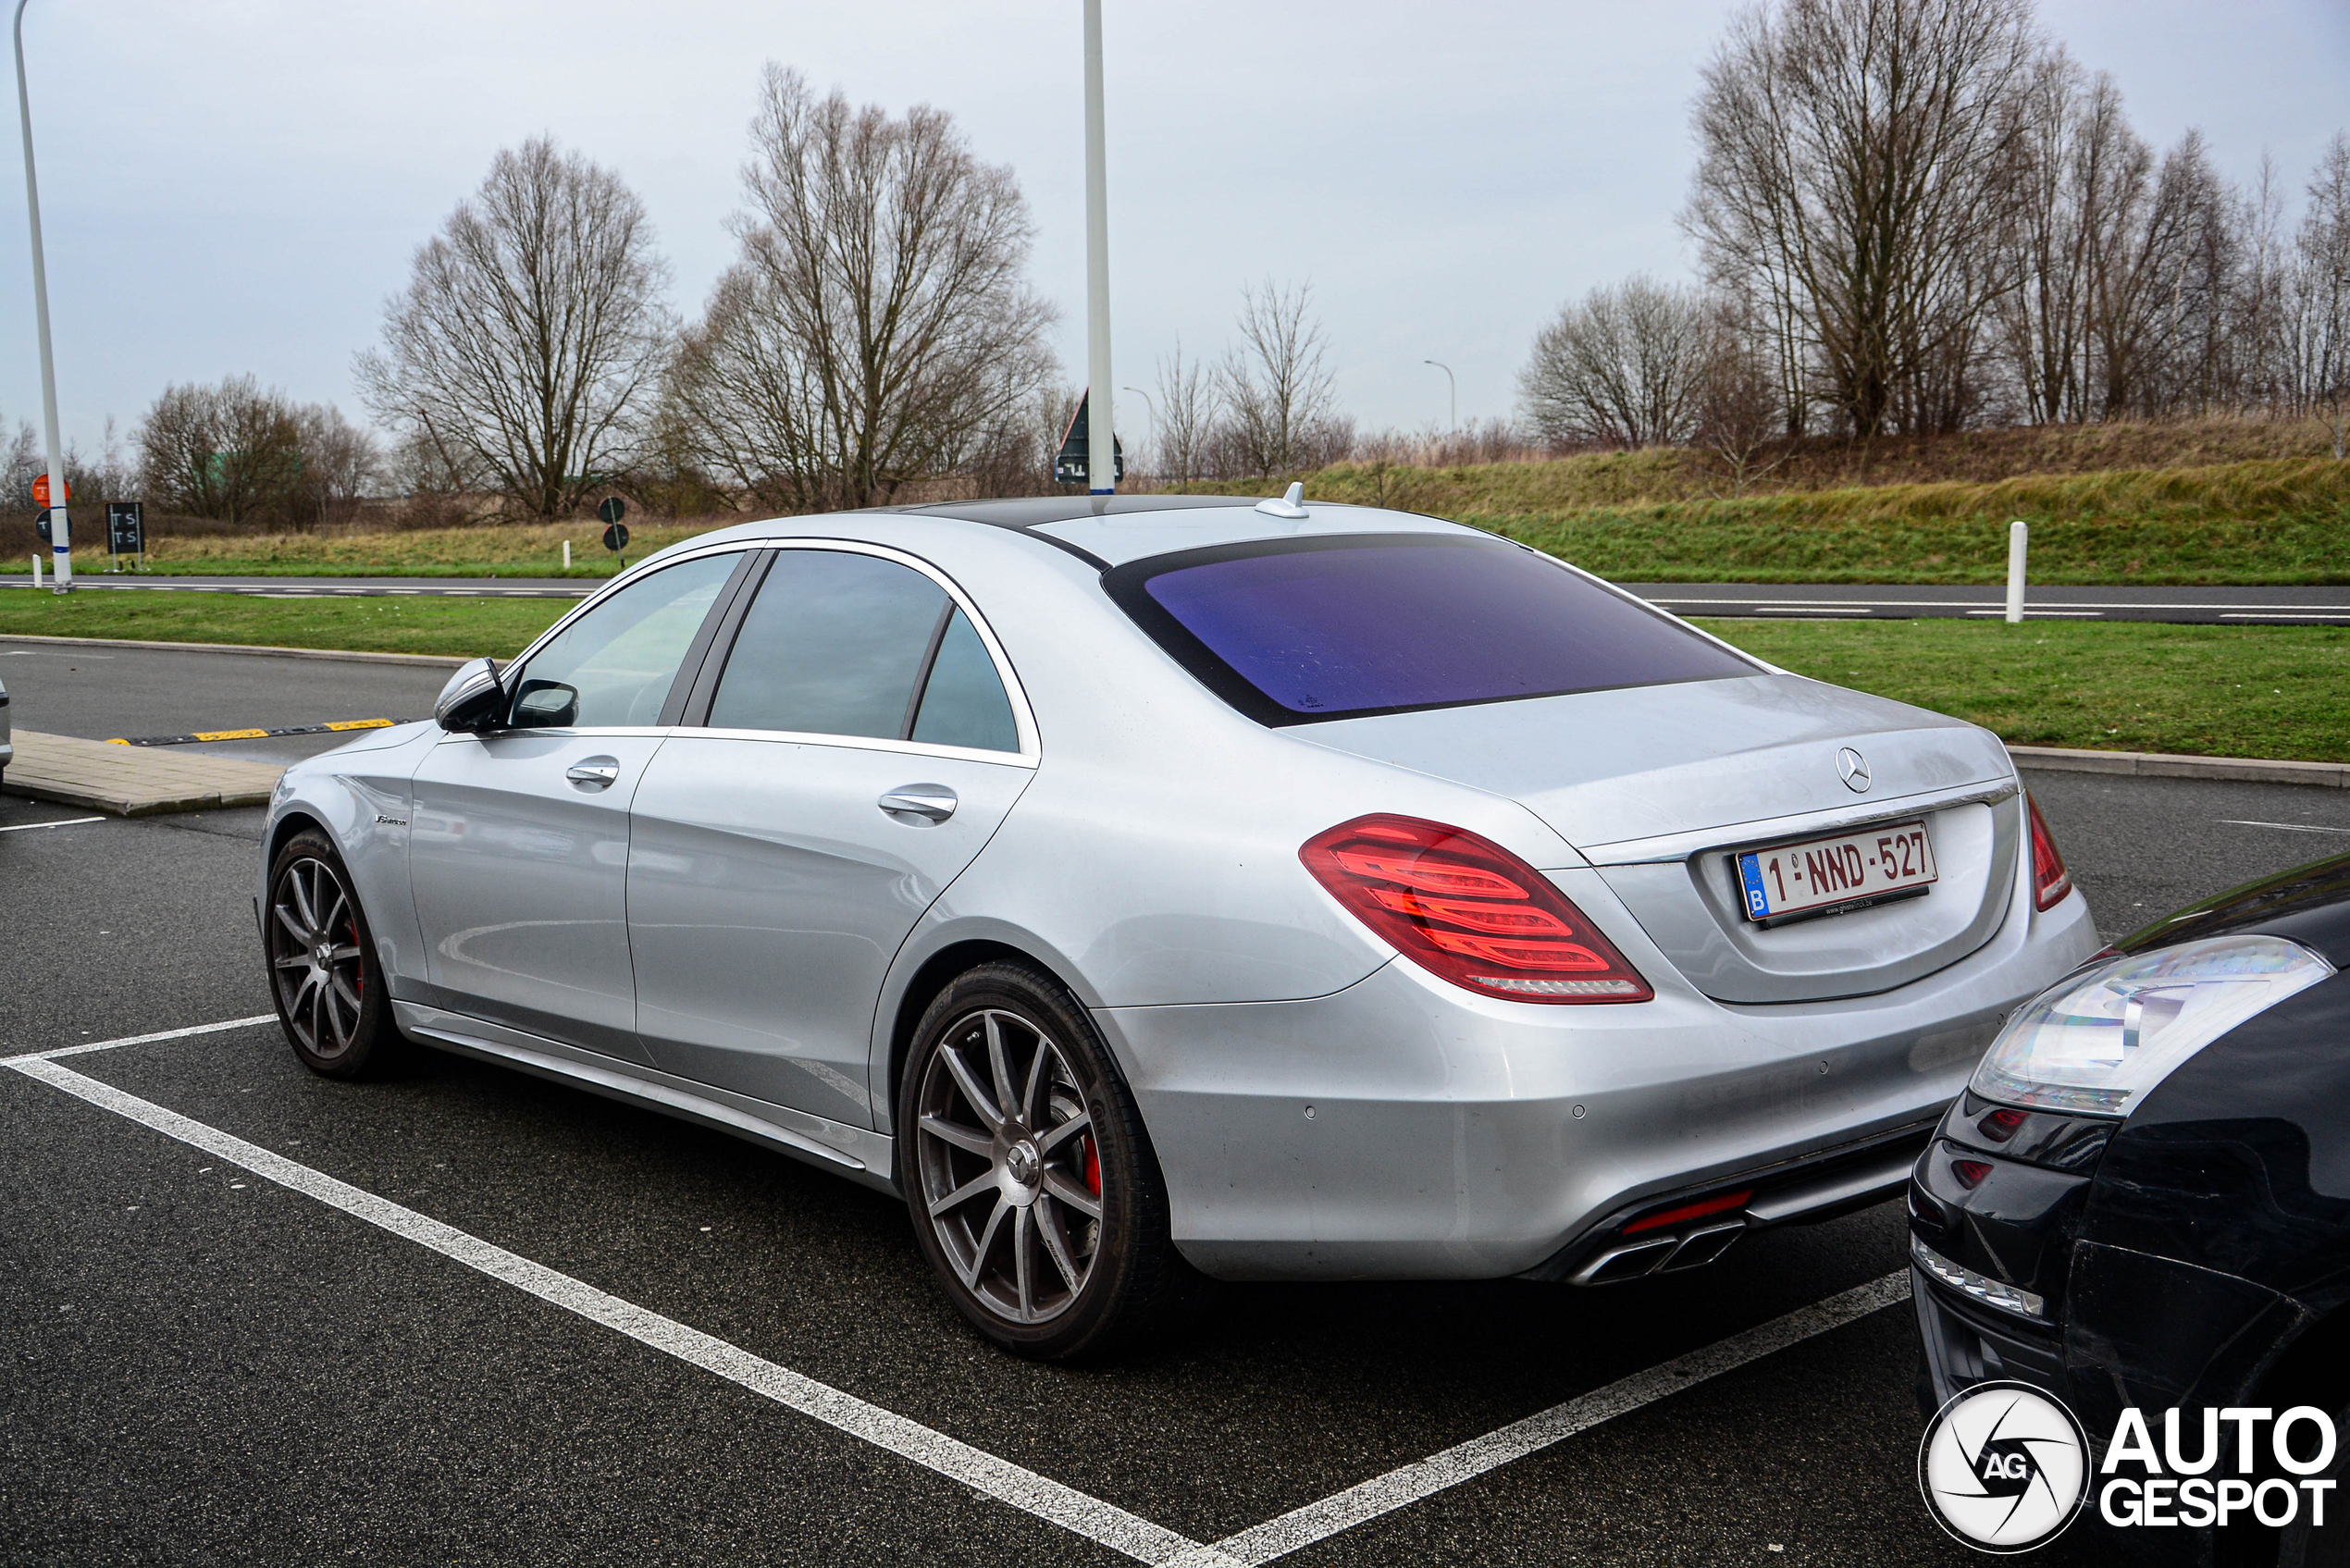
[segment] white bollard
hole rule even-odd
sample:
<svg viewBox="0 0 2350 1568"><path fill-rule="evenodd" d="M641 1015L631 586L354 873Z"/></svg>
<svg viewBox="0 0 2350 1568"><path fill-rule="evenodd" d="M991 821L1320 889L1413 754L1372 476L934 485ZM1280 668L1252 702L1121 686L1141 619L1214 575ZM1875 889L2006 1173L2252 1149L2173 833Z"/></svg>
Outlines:
<svg viewBox="0 0 2350 1568"><path fill-rule="evenodd" d="M567 573L572 567L571 541L563 540L562 546L563 567Z"/></svg>
<svg viewBox="0 0 2350 1568"><path fill-rule="evenodd" d="M2021 519L2011 522L2010 532L2007 593L2005 619L2009 623L2020 623L2023 617L2029 529L2026 524Z"/></svg>
<svg viewBox="0 0 2350 1568"><path fill-rule="evenodd" d="M43 572L40 553L36 550L31 556L32 565L32 587L36 592L43 586Z"/></svg>

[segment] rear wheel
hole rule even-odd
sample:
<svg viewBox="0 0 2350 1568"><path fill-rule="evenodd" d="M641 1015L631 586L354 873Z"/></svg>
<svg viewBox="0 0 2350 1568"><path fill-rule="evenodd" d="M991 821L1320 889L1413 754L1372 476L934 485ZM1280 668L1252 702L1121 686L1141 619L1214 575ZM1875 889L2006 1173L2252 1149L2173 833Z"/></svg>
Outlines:
<svg viewBox="0 0 2350 1568"><path fill-rule="evenodd" d="M908 1056L899 1090L901 1176L918 1238L948 1297L976 1327L1008 1351L1040 1359L1098 1358L1174 1310L1192 1277L1171 1245L1164 1182L1132 1100L1085 1011L1046 976L1024 965L986 965L959 977L925 1009Z"/></svg>
<svg viewBox="0 0 2350 1568"><path fill-rule="evenodd" d="M272 994L282 1027L298 1058L322 1075L348 1080L378 1075L399 1064L406 1046L395 1027L368 925L340 857L323 833L307 829L290 839L273 860L263 932Z"/></svg>

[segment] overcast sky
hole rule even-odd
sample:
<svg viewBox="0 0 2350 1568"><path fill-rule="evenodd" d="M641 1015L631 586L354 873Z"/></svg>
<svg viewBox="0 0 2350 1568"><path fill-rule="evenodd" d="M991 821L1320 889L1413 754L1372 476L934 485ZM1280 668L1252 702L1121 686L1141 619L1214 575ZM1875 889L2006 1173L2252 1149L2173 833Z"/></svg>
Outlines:
<svg viewBox="0 0 2350 1568"><path fill-rule="evenodd" d="M1059 350L1072 382L1084 367L1081 25L1077 0L925 0L851 6L791 0L412 0L359 6L303 0L32 0L25 19L65 434L89 449L112 414L126 435L164 384L240 373L359 415L350 373L417 244L481 179L495 150L543 130L615 168L645 197L675 274L674 304L692 314L724 265L759 70L771 58L894 112L923 101L951 112L983 157L1012 165L1037 219L1034 281L1062 310ZM1635 269L1687 277L1695 258L1675 224L1693 162L1688 114L1699 67L1737 6L1723 0L1548 0L1535 4L1106 0L1106 41L1116 379L1148 389L1160 355L1221 352L1243 281L1265 278L1314 283L1342 405L1368 427L1442 423L1449 361L1464 422L1512 412L1515 374L1533 332L1566 299ZM2350 4L2343 0L2043 0L2043 22L2086 64L2115 75L2138 130L2159 145L2200 126L2225 173L2248 179L2265 150L2282 167L2293 201L2326 139L2350 124ZM0 419L38 418L39 389L21 182L0 170ZM1132 438L1140 423L1130 397L1118 423Z"/></svg>

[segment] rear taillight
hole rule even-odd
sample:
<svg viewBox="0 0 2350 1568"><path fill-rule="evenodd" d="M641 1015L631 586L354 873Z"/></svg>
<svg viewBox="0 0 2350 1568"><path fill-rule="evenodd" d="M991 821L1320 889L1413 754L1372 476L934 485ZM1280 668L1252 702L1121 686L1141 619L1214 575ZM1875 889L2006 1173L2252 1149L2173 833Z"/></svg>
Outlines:
<svg viewBox="0 0 2350 1568"><path fill-rule="evenodd" d="M2065 897L2072 888L2066 866L2036 803L2026 791L2027 809L2031 831L2031 844L2036 910L2046 911Z"/></svg>
<svg viewBox="0 0 2350 1568"><path fill-rule="evenodd" d="M1651 1000L1652 989L1590 921L1540 873L1491 842L1454 827L1401 816L1377 814L1351 821L1310 839L1299 851L1304 866L1352 913L1415 962L1448 982L1479 994L1517 1001L1547 1003L1616 1003Z"/></svg>

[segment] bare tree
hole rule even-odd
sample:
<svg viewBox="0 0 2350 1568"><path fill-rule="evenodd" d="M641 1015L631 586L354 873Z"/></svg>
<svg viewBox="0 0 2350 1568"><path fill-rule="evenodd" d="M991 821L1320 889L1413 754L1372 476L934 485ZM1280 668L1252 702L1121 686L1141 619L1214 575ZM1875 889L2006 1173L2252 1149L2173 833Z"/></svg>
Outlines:
<svg viewBox="0 0 2350 1568"><path fill-rule="evenodd" d="M1010 168L979 161L947 114L921 105L895 119L877 106L854 107L840 92L819 99L796 72L769 65L744 180L754 209L734 220L742 255L715 287L701 322L686 334L667 384L678 427L708 471L764 505L805 511L884 502L909 479L986 466L1014 426L1023 430L1058 373L1045 336L1055 314L1023 281L1033 226Z"/></svg>
<svg viewBox="0 0 2350 1568"><path fill-rule="evenodd" d="M2021 145L2020 93L2038 48L2027 0L1787 0L1739 18L1706 68L1695 115L1701 156L1683 223L1701 243L1709 273L1732 291L1754 300L1787 337L1778 351L1787 406L1797 413L1816 394L1858 435L1869 436L1898 426L1936 426L1967 407L1967 380L1985 312L2010 281L1996 242L2007 220Z"/></svg>
<svg viewBox="0 0 2350 1568"><path fill-rule="evenodd" d="M1750 486L1787 462L1793 449L1787 438L1782 382L1769 351L1767 333L1758 330L1749 303L1717 298L1708 314L1704 360L1694 395L1694 442L1719 464L1732 495L1743 495Z"/></svg>
<svg viewBox="0 0 2350 1568"><path fill-rule="evenodd" d="M1582 301L1567 305L1537 337L1530 361L1519 377L1527 420L1540 437L1554 443L1579 442L1638 448L1685 441L1693 428L1713 333L1706 305L1693 290L1638 275L1621 283L1593 289Z"/></svg>
<svg viewBox="0 0 2350 1568"><path fill-rule="evenodd" d="M564 515L637 453L648 391L671 346L674 323L661 298L669 278L643 204L616 174L542 136L498 154L483 184L414 254L409 287L386 302L383 348L360 354L354 370L365 402L380 424L434 451L439 467L493 490L513 509L535 516Z"/></svg>
<svg viewBox="0 0 2350 1568"><path fill-rule="evenodd" d="M1217 384L1208 368L1194 360L1186 364L1179 339L1172 358L1159 360L1156 383L1159 423L1157 463L1162 478L1180 485L1202 476L1208 443L1220 413Z"/></svg>
<svg viewBox="0 0 2350 1568"><path fill-rule="evenodd" d="M1268 278L1260 288L1243 288L1243 305L1236 322L1242 341L1230 351L1217 377L1230 443L1241 467L1255 475L1285 473L1303 465L1311 451L1327 451L1332 443L1324 426L1332 414L1332 378L1323 364L1327 346L1320 324L1311 315L1311 281L1288 290Z"/></svg>
<svg viewBox="0 0 2350 1568"><path fill-rule="evenodd" d="M2325 412L2332 425L2332 454L2337 461L2344 457L2344 415L2350 400L2350 135L2337 134L2327 147L2307 187L2307 205L2294 240L2280 324L2282 366L2291 404L2296 411Z"/></svg>
<svg viewBox="0 0 2350 1568"><path fill-rule="evenodd" d="M323 523L346 521L355 513L357 503L384 482L386 472L381 444L370 430L352 424L332 404L309 404L294 412L303 464L298 505L309 522Z"/></svg>
<svg viewBox="0 0 2350 1568"><path fill-rule="evenodd" d="M253 377L231 377L214 386L175 385L167 388L146 414L135 437L142 453L140 484L144 495L164 511L231 522L291 522L303 483L304 461L298 411L278 391L263 389Z"/></svg>

